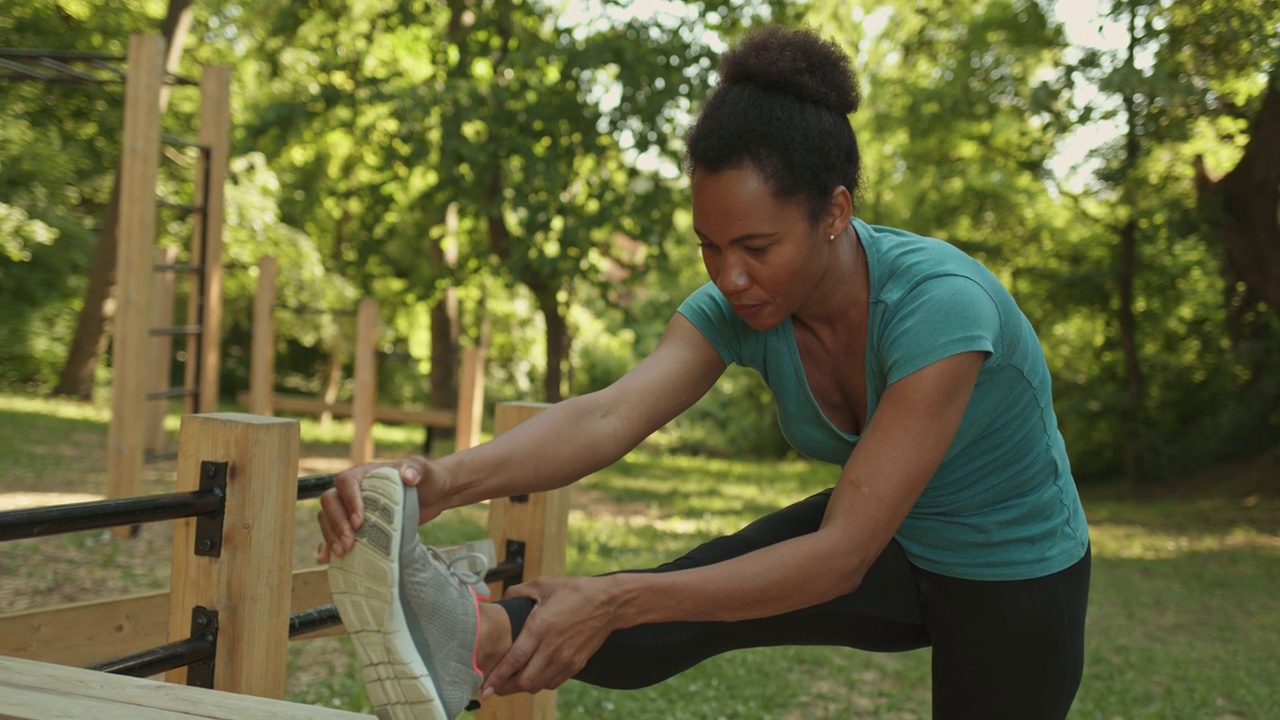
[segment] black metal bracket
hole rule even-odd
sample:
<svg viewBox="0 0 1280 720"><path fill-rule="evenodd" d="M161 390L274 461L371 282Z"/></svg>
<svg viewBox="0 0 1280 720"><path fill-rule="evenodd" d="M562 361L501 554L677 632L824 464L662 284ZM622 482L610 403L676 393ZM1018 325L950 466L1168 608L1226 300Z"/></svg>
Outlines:
<svg viewBox="0 0 1280 720"><path fill-rule="evenodd" d="M510 574L505 577L503 583L504 594L509 587L524 582L524 568L526 545L524 541L508 539L506 543L503 565L515 565L519 567L519 572Z"/></svg>
<svg viewBox="0 0 1280 720"><path fill-rule="evenodd" d="M195 606L192 611L191 634L192 639L199 638L206 641L211 648L207 656L190 664L187 671L187 684L194 687L213 688L217 653L218 621L218 612L201 606Z"/></svg>
<svg viewBox="0 0 1280 720"><path fill-rule="evenodd" d="M228 462L202 461L200 468L200 491L210 492L220 499L218 510L196 517L194 545L194 554L198 556L219 557L221 552L223 532L223 520L225 513L225 499L227 484Z"/></svg>

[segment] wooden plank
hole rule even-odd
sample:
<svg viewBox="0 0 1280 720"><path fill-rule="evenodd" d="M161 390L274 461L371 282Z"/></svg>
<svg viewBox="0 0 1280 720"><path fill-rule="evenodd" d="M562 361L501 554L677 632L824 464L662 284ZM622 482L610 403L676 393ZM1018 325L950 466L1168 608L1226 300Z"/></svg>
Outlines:
<svg viewBox="0 0 1280 720"><path fill-rule="evenodd" d="M69 665L84 666L120 657L167 643L169 600L168 590L124 597L108 601L85 602L0 616L0 655Z"/></svg>
<svg viewBox="0 0 1280 720"><path fill-rule="evenodd" d="M360 465L371 461L374 456L374 442L371 428L375 420L377 389L377 349L379 305L373 298L362 298L357 307L357 318L354 369L354 383L352 417L354 427L350 455L351 465Z"/></svg>
<svg viewBox="0 0 1280 720"><path fill-rule="evenodd" d="M208 148L207 169L203 163L197 165L196 192L205 204L203 223L204 262L205 266L202 332L199 387L200 391L199 412L214 412L218 406L220 374L223 301L223 269L226 178L229 172L231 67L206 65L202 69L200 88L200 124L198 132L199 143ZM204 185L207 176L207 192Z"/></svg>
<svg viewBox="0 0 1280 720"><path fill-rule="evenodd" d="M462 355L462 363L459 390L457 421L455 431L455 452L470 448L479 444L483 417L485 381L485 363L486 353L483 348L464 348Z"/></svg>
<svg viewBox="0 0 1280 720"><path fill-rule="evenodd" d="M517 498L496 499L490 503L489 535L504 560L507 539L525 541L524 580L528 580L544 575L564 575L565 560L569 489L561 488L549 492L535 493ZM491 698L483 703L476 720L555 720L556 690L546 690L535 694L522 694ZM548 406L542 403L511 403L498 403L495 408L494 431L498 436L536 415ZM495 584L491 588L492 597L501 597L501 588Z"/></svg>
<svg viewBox="0 0 1280 720"><path fill-rule="evenodd" d="M247 408L253 415L273 416L272 392L275 376L276 334L274 312L278 271L278 263L274 257L264 256L257 262L258 274L253 309L250 367L250 385Z"/></svg>
<svg viewBox="0 0 1280 720"><path fill-rule="evenodd" d="M123 148L120 165L120 200L117 227L119 245L115 267L118 303L115 315L112 356L112 415L108 433L106 496L109 500L140 495L146 427L146 393L148 388L153 251L156 232L156 182L159 162L160 122L159 96L163 71L164 41L160 36L132 35L129 46L129 74L126 82ZM125 527L113 531L117 537L127 536L131 528Z"/></svg>
<svg viewBox="0 0 1280 720"><path fill-rule="evenodd" d="M233 413L186 415L180 429L177 490L192 491L200 486L201 461L226 461L229 465L221 551L219 557L195 556L197 519L175 520L169 632L170 641L188 638L191 633L191 611L199 605L219 612L218 648L214 676L214 688L267 697L280 697L284 692L292 575L291 570L295 528L299 427L296 421ZM186 683L186 667L167 673L170 682Z"/></svg>
<svg viewBox="0 0 1280 720"><path fill-rule="evenodd" d="M385 406L376 406L374 412L375 422L394 424L405 424L446 428L455 428L457 413L442 409L410 409ZM348 403L327 403L320 399L313 397L282 393L274 393L272 397L272 404L275 412L318 416L327 411L335 417L352 417L352 405ZM240 406L248 408L250 402L248 393L237 393L236 400Z"/></svg>
<svg viewBox="0 0 1280 720"><path fill-rule="evenodd" d="M317 706L311 706L109 674L15 658L0 657L0 718L23 720L178 720L194 718L213 720L367 720L369 716Z"/></svg>
<svg viewBox="0 0 1280 720"><path fill-rule="evenodd" d="M0 615L0 655L73 666L88 666L168 643L170 596L168 590L133 595L107 600L90 601ZM290 614L333 604L327 577L327 565L293 571L289 608ZM441 549L446 558L465 552L480 553L496 563L493 542L487 538ZM302 640L344 634L344 628L339 625L293 639Z"/></svg>

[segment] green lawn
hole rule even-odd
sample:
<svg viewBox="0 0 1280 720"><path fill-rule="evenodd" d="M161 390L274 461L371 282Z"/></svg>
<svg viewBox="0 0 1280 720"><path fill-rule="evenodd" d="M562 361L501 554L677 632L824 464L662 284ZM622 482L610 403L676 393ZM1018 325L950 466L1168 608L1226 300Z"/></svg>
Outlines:
<svg viewBox="0 0 1280 720"><path fill-rule="evenodd" d="M1140 496L1099 487L1085 491L1095 555L1085 679L1072 719L1269 720L1280 717L1280 455L1274 453ZM831 648L776 648L723 655L653 689L613 693L570 682L560 690L559 717L580 719L677 720L844 718L928 718L929 703L928 651L880 656ZM568 560L571 573L589 573L655 564L700 541L734 529L761 514L830 484L835 469L800 461L763 462L664 456L640 452L575 487ZM105 446L105 412L84 406L0 394L0 494L40 490L99 492ZM345 640L298 642L292 654L290 694L297 701L368 710ZM120 572L153 584L164 572L146 573L124 558L130 550L71 536L58 546L0 545L0 599L13 595L22 578L47 572L33 555L74 551L88 563L109 556ZM446 544L483 534L483 509L457 510L424 530L429 541ZM303 424L304 454L344 456L343 424L325 430L309 422ZM414 451L421 433L381 427L377 441L393 453ZM301 507L302 522L314 515L314 507ZM66 569L49 583L68 582Z"/></svg>

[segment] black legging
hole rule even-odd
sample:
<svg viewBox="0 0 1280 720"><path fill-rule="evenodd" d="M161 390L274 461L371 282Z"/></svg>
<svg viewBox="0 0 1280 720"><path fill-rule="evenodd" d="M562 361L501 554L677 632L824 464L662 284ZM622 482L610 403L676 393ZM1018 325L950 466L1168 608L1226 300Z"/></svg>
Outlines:
<svg viewBox="0 0 1280 720"><path fill-rule="evenodd" d="M1090 553L1066 570L1040 578L1015 581L981 581L957 579L913 566L898 543L892 540L855 591L822 604L768 618L730 622L673 622L642 625L613 632L575 679L602 687L626 690L651 685L675 675L708 658L728 650L781 645L834 645L881 652L902 651L932 646L933 716L936 720L1059 720L1065 717L1080 684L1083 667L1084 630L1090 572ZM757 520L735 534L711 540L678 559L645 572L663 572L712 564L818 529L830 497L830 489ZM512 619L513 637L518 634L534 604L523 598L500 600Z"/></svg>

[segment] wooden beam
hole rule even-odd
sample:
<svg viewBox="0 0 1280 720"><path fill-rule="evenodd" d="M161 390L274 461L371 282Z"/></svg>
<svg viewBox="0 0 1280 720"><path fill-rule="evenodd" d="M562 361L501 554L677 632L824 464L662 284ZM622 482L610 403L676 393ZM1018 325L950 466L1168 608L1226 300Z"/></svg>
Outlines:
<svg viewBox="0 0 1280 720"><path fill-rule="evenodd" d="M377 406L374 410L374 417L376 422L392 424L404 424L445 428L451 428L455 426L457 414L452 411L432 408L422 409L412 409L383 406ZM275 412L318 416L327 411L335 417L351 417L353 408L351 403L327 403L315 397L281 393L274 393L271 401ZM236 395L237 404L243 407L249 407L250 399L249 394L241 392Z"/></svg>
<svg viewBox="0 0 1280 720"><path fill-rule="evenodd" d="M276 334L274 313L277 291L278 264L276 258L264 255L257 263L258 275L253 307L250 364L250 387L247 407L249 412L257 415L270 416L274 414L272 393L275 377Z"/></svg>
<svg viewBox="0 0 1280 720"><path fill-rule="evenodd" d="M371 720L369 716L317 706L299 704L110 674L15 658L0 657L0 720L55 720L89 718L99 720Z"/></svg>
<svg viewBox="0 0 1280 720"><path fill-rule="evenodd" d="M354 427L350 455L351 465L359 465L372 461L374 454L374 444L372 429L375 418L377 391L377 351L379 308L378 302L371 298L363 298L357 305L357 317L354 368L354 381L352 418Z"/></svg>
<svg viewBox="0 0 1280 720"><path fill-rule="evenodd" d="M117 223L119 243L116 265L118 307L115 314L112 359L112 413L108 436L106 497L110 500L140 495L146 427L146 394L148 389L153 252L156 233L156 185L160 152L161 121L159 99L162 82L165 41L157 35L132 35L129 44L129 73L126 81L123 146L120 167L120 209ZM125 527L114 530L116 537L127 537L131 528Z"/></svg>
<svg viewBox="0 0 1280 720"><path fill-rule="evenodd" d="M486 352L484 348L464 348L462 355L462 363L460 376L457 418L455 433L455 452L479 445L484 409L485 371Z"/></svg>
<svg viewBox="0 0 1280 720"><path fill-rule="evenodd" d="M512 498L495 499L490 503L489 536L494 541L500 560L504 559L508 539L525 541L524 580L528 581L541 575L564 575L569 497L569 487ZM545 690L535 694L522 694L491 698L483 703L476 720L554 720L556 707L556 690ZM495 406L494 432L497 436L533 417L548 406L542 403L524 403L506 402ZM491 596L501 598L501 587L491 586Z"/></svg>

